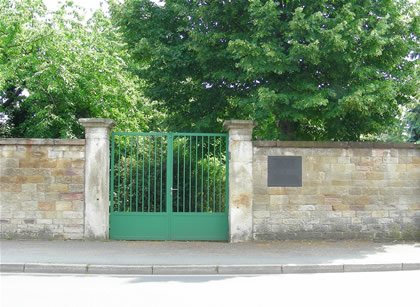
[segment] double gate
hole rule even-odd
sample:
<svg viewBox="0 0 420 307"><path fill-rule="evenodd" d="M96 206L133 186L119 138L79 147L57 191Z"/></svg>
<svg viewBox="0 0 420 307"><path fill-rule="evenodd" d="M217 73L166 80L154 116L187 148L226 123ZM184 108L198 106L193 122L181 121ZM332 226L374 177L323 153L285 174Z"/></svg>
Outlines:
<svg viewBox="0 0 420 307"><path fill-rule="evenodd" d="M153 133L112 133L111 161L110 238L124 240L228 240L228 138L226 134Z"/></svg>

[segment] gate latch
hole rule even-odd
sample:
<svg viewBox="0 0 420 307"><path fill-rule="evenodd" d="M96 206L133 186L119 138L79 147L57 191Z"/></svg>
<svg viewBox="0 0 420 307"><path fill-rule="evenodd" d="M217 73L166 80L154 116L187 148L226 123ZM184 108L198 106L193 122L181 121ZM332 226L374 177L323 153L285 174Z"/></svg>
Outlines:
<svg viewBox="0 0 420 307"><path fill-rule="evenodd" d="M170 191L171 189L171 194L172 196L172 192L177 190L179 189L173 188L171 187Z"/></svg>

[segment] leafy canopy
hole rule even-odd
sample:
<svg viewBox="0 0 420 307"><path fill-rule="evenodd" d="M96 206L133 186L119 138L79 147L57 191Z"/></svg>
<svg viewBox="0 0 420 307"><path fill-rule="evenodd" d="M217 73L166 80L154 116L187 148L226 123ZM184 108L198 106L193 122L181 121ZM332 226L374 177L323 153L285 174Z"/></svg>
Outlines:
<svg viewBox="0 0 420 307"><path fill-rule="evenodd" d="M148 0L127 0L123 3L111 3L113 21L121 30L134 61L131 68L144 82L144 93L149 99L158 101L167 113L167 122L170 129L177 130L219 131L223 120L233 118L258 120L257 135L264 138L315 140L360 140L363 136L378 135L397 122L402 106L410 108L419 103L419 84L417 59L409 56L419 52L419 5L402 0L345 0L282 0L234 0L214 1L192 0L167 0L162 7Z"/></svg>
<svg viewBox="0 0 420 307"><path fill-rule="evenodd" d="M119 130L148 130L153 113L151 104L141 96L138 79L127 70L127 61L129 57L119 36L110 22L109 18L99 9L88 22L83 20L83 12L69 1L56 12L48 12L42 0L0 0L0 137L81 137L82 129L76 121L81 117L102 117L113 118L117 122Z"/></svg>

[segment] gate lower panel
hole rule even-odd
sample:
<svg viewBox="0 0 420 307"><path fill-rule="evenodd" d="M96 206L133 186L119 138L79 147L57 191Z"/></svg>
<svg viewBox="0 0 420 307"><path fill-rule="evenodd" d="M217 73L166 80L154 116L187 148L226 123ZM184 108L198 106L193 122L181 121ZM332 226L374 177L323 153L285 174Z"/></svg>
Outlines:
<svg viewBox="0 0 420 307"><path fill-rule="evenodd" d="M118 240L168 240L169 226L169 217L167 213L140 214L132 213L127 214L123 213L112 213L110 216L110 238Z"/></svg>
<svg viewBox="0 0 420 307"><path fill-rule="evenodd" d="M222 213L211 213L207 214L205 213L199 214L177 213L173 213L171 219L171 240L209 240L224 241L228 240L228 219L226 214Z"/></svg>

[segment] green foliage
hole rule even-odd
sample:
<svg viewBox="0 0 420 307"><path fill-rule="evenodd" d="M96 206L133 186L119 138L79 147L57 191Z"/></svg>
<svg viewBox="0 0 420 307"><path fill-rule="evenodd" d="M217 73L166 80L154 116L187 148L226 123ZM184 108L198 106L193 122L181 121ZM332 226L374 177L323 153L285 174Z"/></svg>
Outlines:
<svg viewBox="0 0 420 307"><path fill-rule="evenodd" d="M387 142L409 142L420 143L420 104L416 104L418 105L412 106L407 110L401 120L397 124L390 128L382 136L381 134L380 140Z"/></svg>
<svg viewBox="0 0 420 307"><path fill-rule="evenodd" d="M224 138L206 137L175 137L173 142L172 161L172 170L167 170L168 146L167 137L157 136L114 136L113 183L112 190L114 211L123 212L166 212L166 204L167 176L172 176L172 187L178 189L173 191L172 204L172 212L224 212L226 207L226 156L225 151L226 145Z"/></svg>
<svg viewBox="0 0 420 307"><path fill-rule="evenodd" d="M128 54L124 50L124 46L109 19L101 10L96 11L90 20L84 22L81 10L68 2L55 12L48 12L41 0L0 0L0 117L0 137L38 137L49 138L62 137L67 138L80 137L83 131L77 122L78 118L91 117L104 117L116 120L118 130L148 130L153 118L159 118L148 101L141 96L138 79L127 70Z"/></svg>
<svg viewBox="0 0 420 307"><path fill-rule="evenodd" d="M270 139L333 140L359 140L365 135L378 135L396 123L402 106L419 102L419 83L416 58L409 59L410 52L419 53L419 5L407 1L329 0L282 0L240 0L234 1L168 0L161 7L148 0L126 0L123 4L111 3L113 21L123 34L133 58L132 69L145 82L144 93L149 99L159 101L167 114L166 122L171 130L204 131L219 131L223 120L233 118L258 120L257 136Z"/></svg>

